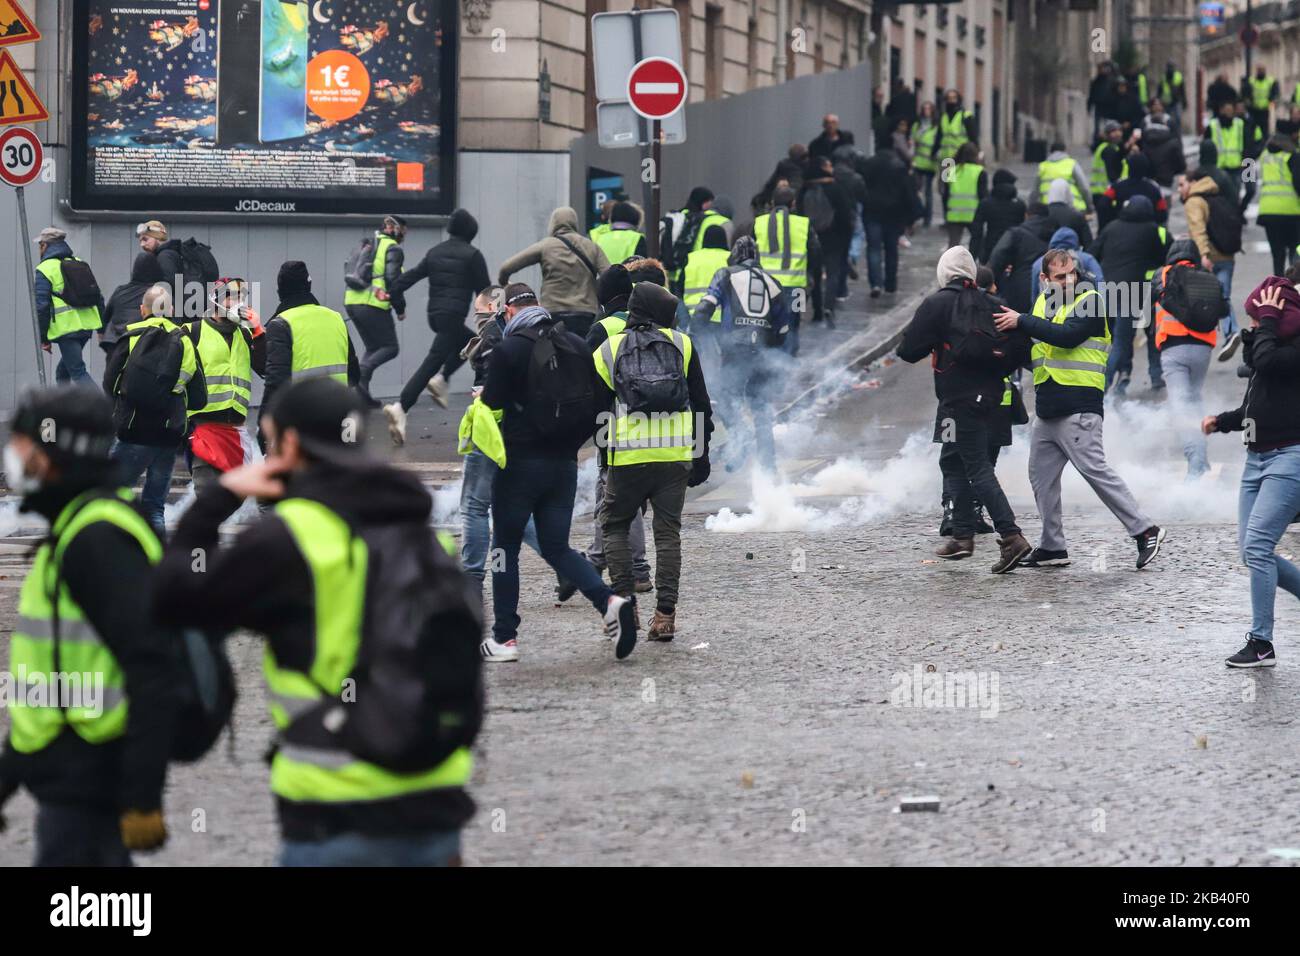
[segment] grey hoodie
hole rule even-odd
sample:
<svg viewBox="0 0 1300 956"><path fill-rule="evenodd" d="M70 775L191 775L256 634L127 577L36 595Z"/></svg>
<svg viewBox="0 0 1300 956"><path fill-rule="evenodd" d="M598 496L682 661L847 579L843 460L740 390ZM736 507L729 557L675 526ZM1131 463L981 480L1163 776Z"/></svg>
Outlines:
<svg viewBox="0 0 1300 956"><path fill-rule="evenodd" d="M498 282L503 286L509 283L513 274L533 265L541 265L542 280L539 296L540 304L550 312L583 312L596 316L600 315L595 276L585 263L561 241L560 236L583 254L599 274L611 265L602 249L578 230L578 218L574 209L566 206L555 209L550 218L547 237L507 259L499 269Z"/></svg>

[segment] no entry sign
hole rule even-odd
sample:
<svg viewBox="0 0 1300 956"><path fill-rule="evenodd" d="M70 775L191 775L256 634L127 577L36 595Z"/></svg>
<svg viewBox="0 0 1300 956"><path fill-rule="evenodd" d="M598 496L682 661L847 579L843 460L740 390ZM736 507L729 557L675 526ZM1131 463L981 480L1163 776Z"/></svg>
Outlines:
<svg viewBox="0 0 1300 956"><path fill-rule="evenodd" d="M688 90L687 78L678 63L663 57L651 57L642 60L633 67L628 76L628 101L636 112L647 119L662 120L675 114L685 103Z"/></svg>
<svg viewBox="0 0 1300 956"><path fill-rule="evenodd" d="M0 134L0 180L11 186L20 187L28 185L35 180L40 173L43 165L43 148L39 137L29 129L22 127L14 127Z"/></svg>

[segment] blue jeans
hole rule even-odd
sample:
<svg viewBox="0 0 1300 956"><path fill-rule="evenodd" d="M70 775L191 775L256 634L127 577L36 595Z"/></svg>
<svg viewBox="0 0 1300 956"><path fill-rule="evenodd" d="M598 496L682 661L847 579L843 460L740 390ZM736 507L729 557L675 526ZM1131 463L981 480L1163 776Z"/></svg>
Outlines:
<svg viewBox="0 0 1300 956"><path fill-rule="evenodd" d="M849 249L849 261L851 265L858 262L863 253L866 240L866 236L863 221L863 203L857 203L854 224L854 230Z"/></svg>
<svg viewBox="0 0 1300 956"><path fill-rule="evenodd" d="M51 344L59 350L60 356L55 369L56 383L61 384L95 384L88 372L83 355L84 347L91 337L91 332L86 330L66 334L56 339Z"/></svg>
<svg viewBox="0 0 1300 956"><path fill-rule="evenodd" d="M123 442L119 440L114 444L111 454L112 459L118 463L120 479L125 486L131 487L144 475L141 503L151 524L161 533L165 529L164 515L166 502L178 449L173 445L164 446L146 445Z"/></svg>
<svg viewBox="0 0 1300 956"><path fill-rule="evenodd" d="M344 833L319 841L303 842L283 841L279 864L284 867L370 867L391 866L414 867L443 867L459 865L461 849L460 830L404 834L397 836L379 836L356 833Z"/></svg>
<svg viewBox="0 0 1300 956"><path fill-rule="evenodd" d="M1250 574L1252 617L1250 633L1257 640L1273 642L1275 594L1278 586L1300 598L1300 569L1275 552L1276 545L1292 520L1300 513L1300 445L1291 445L1275 451L1261 452L1248 451L1239 491L1239 542L1241 557Z"/></svg>
<svg viewBox="0 0 1300 956"><path fill-rule="evenodd" d="M923 201L923 222L925 227L931 227L933 219L933 184L935 176L935 171L917 172L918 182L918 188Z"/></svg>
<svg viewBox="0 0 1300 956"><path fill-rule="evenodd" d="M1232 304L1232 287L1235 259L1229 259L1224 261L1213 263L1213 271L1219 282L1224 295L1228 302L1229 308L1228 314L1220 323L1220 333L1225 337L1238 331L1239 327L1236 320Z"/></svg>
<svg viewBox="0 0 1300 956"><path fill-rule="evenodd" d="M894 224L879 221L867 220L865 226L867 241L867 261L869 284L872 288L884 288L885 291L892 292L897 290L898 246L900 231Z"/></svg>
<svg viewBox="0 0 1300 956"><path fill-rule="evenodd" d="M481 451L475 450L465 457L463 469L460 508L463 529L461 551L461 560L464 571L475 583L480 594L484 582L490 539L490 513L494 480L499 470L495 462ZM530 518L524 530L523 541L540 554L540 550L533 521Z"/></svg>
<svg viewBox="0 0 1300 956"><path fill-rule="evenodd" d="M493 570L494 638L500 645L515 639L520 621L518 614L519 580L519 550L529 518L534 519L541 555L560 577L575 585L599 612L603 613L613 593L587 559L568 544L577 483L577 462L571 458L513 458L495 477L492 501L493 547L503 550L504 570Z"/></svg>
<svg viewBox="0 0 1300 956"><path fill-rule="evenodd" d="M1117 316L1113 323L1113 339L1111 349L1108 355L1105 382L1108 389L1118 373L1122 372L1125 378L1132 375L1134 360L1134 345L1137 323L1144 321L1142 317ZM1147 335L1146 344L1149 378L1153 386L1163 381L1163 371L1159 351L1156 346L1156 340L1154 324L1148 324L1146 328Z"/></svg>

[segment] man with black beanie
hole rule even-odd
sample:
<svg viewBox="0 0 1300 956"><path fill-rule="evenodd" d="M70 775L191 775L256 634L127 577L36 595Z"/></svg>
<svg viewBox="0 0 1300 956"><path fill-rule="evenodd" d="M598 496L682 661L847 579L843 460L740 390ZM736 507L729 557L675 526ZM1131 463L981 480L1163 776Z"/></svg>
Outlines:
<svg viewBox="0 0 1300 956"><path fill-rule="evenodd" d="M282 833L282 866L444 866L458 862L461 829L475 811L466 789L472 769L470 746L482 720L481 670L476 656L482 616L457 565L428 530L433 501L418 477L377 460L366 449L365 410L359 394L331 380L318 378L294 383L277 393L263 421L268 445L267 459L223 473L218 483L202 490L183 517L158 570L155 613L167 623L225 633L243 628L265 636L269 707L278 731L270 778ZM437 628L437 718L464 729L435 749L447 756L380 762L359 709L366 694L391 691L390 716L398 736L417 733L400 720L413 718L397 701L433 693L416 672L376 665L387 657L395 607L400 621ZM219 527L249 497L275 504L228 545L222 542ZM373 672L355 668L359 653L375 665ZM418 604L409 599L412 586L422 595ZM195 553L207 556L203 567L195 567ZM401 637L415 649L416 634ZM355 699L343 691L355 683ZM357 754L359 741L371 749Z"/></svg>
<svg viewBox="0 0 1300 956"><path fill-rule="evenodd" d="M311 293L311 277L305 262L290 259L280 267L277 277L278 306L266 325L266 369L263 400L259 417L259 425L276 392L296 379L325 376L346 385L356 385L360 376L359 363L342 316L337 312L322 305Z"/></svg>
<svg viewBox="0 0 1300 956"><path fill-rule="evenodd" d="M423 279L428 279L427 322L436 335L426 356L403 388L398 402L384 407L391 434L398 445L405 441L405 414L417 403L421 392L427 389L434 401L445 409L448 405L448 381L463 362L459 354L472 335L464 322L476 293L491 284L482 252L471 244L478 231L477 220L465 208L453 211L448 226L448 238L429 249L425 256L394 283L396 292L404 292Z"/></svg>
<svg viewBox="0 0 1300 956"><path fill-rule="evenodd" d="M626 330L610 337L593 355L606 407L596 441L605 452L608 464L603 507L604 546L614 593L635 601L633 562L629 531L648 501L653 508L653 527L656 550L656 610L646 636L653 641L673 640L681 563L681 523L687 487L703 483L709 476L708 442L712 426L712 411L701 362L689 337L673 328L677 313L677 299L655 284L641 283L632 291Z"/></svg>
<svg viewBox="0 0 1300 956"><path fill-rule="evenodd" d="M155 586L152 571L162 552L157 535L117 482L110 453L115 431L110 402L98 388L78 387L33 391L22 398L12 418L4 459L7 486L22 499L20 510L41 515L50 525L19 596L19 618L9 645L9 670L27 690L9 710L9 736L0 760L0 806L22 784L37 800L35 863L44 866L127 866L131 850L155 850L167 840L161 799L175 722L175 690L181 680L173 650L175 635L160 630L150 618L150 602ZM43 686L50 694L37 701Z"/></svg>

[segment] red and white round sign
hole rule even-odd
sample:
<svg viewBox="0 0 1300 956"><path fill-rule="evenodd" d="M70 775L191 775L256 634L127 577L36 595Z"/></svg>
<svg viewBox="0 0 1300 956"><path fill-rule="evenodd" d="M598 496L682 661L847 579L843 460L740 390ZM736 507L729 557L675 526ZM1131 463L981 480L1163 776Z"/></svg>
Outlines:
<svg viewBox="0 0 1300 956"><path fill-rule="evenodd" d="M649 57L638 62L630 72L628 80L628 100L633 109L640 115L648 119L661 120L672 116L685 104L688 91L687 79L680 65L664 57Z"/></svg>
<svg viewBox="0 0 1300 956"><path fill-rule="evenodd" d="M0 180L11 186L22 187L32 183L39 175L43 165L43 148L39 137L30 129L23 127L13 127L0 134Z"/></svg>

